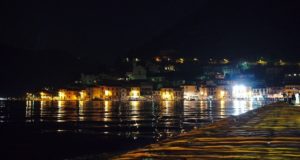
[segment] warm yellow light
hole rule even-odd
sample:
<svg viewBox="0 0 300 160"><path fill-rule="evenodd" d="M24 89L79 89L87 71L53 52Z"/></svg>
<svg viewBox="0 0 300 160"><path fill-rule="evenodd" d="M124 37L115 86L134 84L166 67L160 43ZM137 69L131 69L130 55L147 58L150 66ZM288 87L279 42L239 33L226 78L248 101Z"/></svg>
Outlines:
<svg viewBox="0 0 300 160"><path fill-rule="evenodd" d="M107 90L105 90L105 94L104 92L105 96L110 96L111 95L111 91Z"/></svg>
<svg viewBox="0 0 300 160"><path fill-rule="evenodd" d="M132 90L130 94L131 97L134 98L138 98L139 97L139 93L141 93L137 90Z"/></svg>
<svg viewBox="0 0 300 160"><path fill-rule="evenodd" d="M182 63L184 63L184 59L182 58L180 58L175 61L178 63L184 64Z"/></svg>
<svg viewBox="0 0 300 160"><path fill-rule="evenodd" d="M223 99L225 95L225 93L222 89L222 91L220 91L220 97Z"/></svg>
<svg viewBox="0 0 300 160"><path fill-rule="evenodd" d="M257 62L257 64L264 65L266 65L268 62L264 60L262 59L264 58L260 58Z"/></svg>
<svg viewBox="0 0 300 160"><path fill-rule="evenodd" d="M137 108L135 107L139 107L140 103L139 101L131 101L130 104L131 106Z"/></svg>
<svg viewBox="0 0 300 160"><path fill-rule="evenodd" d="M155 57L155 61L157 62L161 62L161 61L160 57Z"/></svg>
<svg viewBox="0 0 300 160"><path fill-rule="evenodd" d="M59 98L60 100L65 99L65 92L61 91L59 91Z"/></svg>
<svg viewBox="0 0 300 160"><path fill-rule="evenodd" d="M162 93L162 99L165 100L172 100L172 96L170 92L164 92L166 93Z"/></svg>
<svg viewBox="0 0 300 160"><path fill-rule="evenodd" d="M228 64L229 62L229 60L227 59L222 59L224 60L224 64Z"/></svg>

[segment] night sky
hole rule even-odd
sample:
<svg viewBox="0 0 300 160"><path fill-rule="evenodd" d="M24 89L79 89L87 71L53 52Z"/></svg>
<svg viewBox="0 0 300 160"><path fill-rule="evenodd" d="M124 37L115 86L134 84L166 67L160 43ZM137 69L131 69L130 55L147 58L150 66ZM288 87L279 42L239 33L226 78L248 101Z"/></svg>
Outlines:
<svg viewBox="0 0 300 160"><path fill-rule="evenodd" d="M192 56L205 57L212 55L221 57L244 56L252 55L269 57L276 56L286 58L299 59L300 15L300 2L296 0L271 0L267 1L243 0L236 1L226 0L215 1L211 0L197 0L193 1L183 0L146 1L138 0L86 1L19 1L3 0L1 4L0 42L1 60L1 84L0 89L2 93L12 89L24 89L24 85L31 83L38 83L37 78L41 78L40 86L47 84L53 80L53 76L79 73L82 68L100 68L102 64L109 65L117 58L128 55L154 55L164 50L176 50L179 54ZM67 66L77 65L76 72ZM23 73L30 69L32 73ZM89 66L84 65L90 60ZM60 58L60 63L55 61ZM55 79L58 83L61 79ZM81 62L83 58L86 62Z"/></svg>

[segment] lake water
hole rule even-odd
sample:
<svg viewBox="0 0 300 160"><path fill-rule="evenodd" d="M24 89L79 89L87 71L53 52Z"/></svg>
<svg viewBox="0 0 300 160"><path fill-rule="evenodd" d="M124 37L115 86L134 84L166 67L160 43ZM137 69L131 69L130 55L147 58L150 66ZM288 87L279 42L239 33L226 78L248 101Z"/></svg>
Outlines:
<svg viewBox="0 0 300 160"><path fill-rule="evenodd" d="M239 115L271 102L259 101L205 101L175 102L171 101L155 102L141 102L137 101L123 102L100 101L84 102L73 102L61 101L57 102L43 101L0 101L0 138L2 147L0 155L4 155L10 158L35 159L60 159L78 157L87 157L90 155L102 157L106 157L150 144L192 129L201 127L232 115Z"/></svg>

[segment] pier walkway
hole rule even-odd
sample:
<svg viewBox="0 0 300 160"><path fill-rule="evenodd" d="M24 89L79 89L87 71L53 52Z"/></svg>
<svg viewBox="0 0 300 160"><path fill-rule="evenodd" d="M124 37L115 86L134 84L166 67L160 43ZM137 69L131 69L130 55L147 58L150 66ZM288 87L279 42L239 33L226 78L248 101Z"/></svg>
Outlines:
<svg viewBox="0 0 300 160"><path fill-rule="evenodd" d="M292 106L281 103L266 106L236 117L231 117L220 121L201 129L197 129L170 139L154 144L148 146L144 148L135 150L114 158L123 160L134 159L143 159L147 160L158 159L164 159L169 160L176 159L207 159L211 160L238 159L269 159L275 160L280 159L284 160L295 159L300 160L300 107Z"/></svg>

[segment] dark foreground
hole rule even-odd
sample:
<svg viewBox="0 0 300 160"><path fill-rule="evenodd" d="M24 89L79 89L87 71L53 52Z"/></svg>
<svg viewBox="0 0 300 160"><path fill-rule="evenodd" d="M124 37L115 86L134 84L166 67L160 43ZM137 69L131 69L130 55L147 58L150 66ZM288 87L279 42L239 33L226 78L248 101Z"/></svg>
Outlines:
<svg viewBox="0 0 300 160"><path fill-rule="evenodd" d="M289 159L300 159L300 107L291 106L281 103L275 104L260 108L237 117L231 117L220 121L207 127L189 132L181 135L177 137L162 141L159 143L150 145L144 148L135 150L114 158L117 159L183 159L209 159L213 160L222 159L282 159L286 160Z"/></svg>

